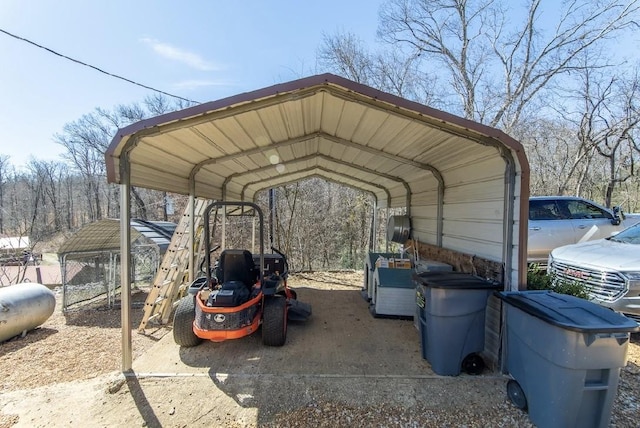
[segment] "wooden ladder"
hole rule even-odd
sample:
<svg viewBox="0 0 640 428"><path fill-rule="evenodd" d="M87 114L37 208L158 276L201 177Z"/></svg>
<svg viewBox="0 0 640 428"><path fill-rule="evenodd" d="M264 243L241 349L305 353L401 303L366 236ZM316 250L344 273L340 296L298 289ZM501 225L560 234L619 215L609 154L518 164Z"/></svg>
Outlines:
<svg viewBox="0 0 640 428"><path fill-rule="evenodd" d="M152 322L163 325L168 323L175 302L181 297L181 292L187 287L181 287L185 281L189 266L189 252L190 208L189 203L173 235L167 251L166 251L159 269L154 279L152 288L149 293L144 306L144 315L137 331L143 333L148 323ZM195 204L194 217L194 249L197 249L196 256L202 251L202 242L200 230L202 226L204 211L210 201L203 199L197 199Z"/></svg>

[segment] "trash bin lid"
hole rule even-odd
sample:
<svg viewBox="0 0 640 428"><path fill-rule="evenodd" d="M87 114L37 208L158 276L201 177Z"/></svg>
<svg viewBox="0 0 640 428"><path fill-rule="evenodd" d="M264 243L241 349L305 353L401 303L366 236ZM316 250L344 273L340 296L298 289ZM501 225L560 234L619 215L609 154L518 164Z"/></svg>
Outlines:
<svg viewBox="0 0 640 428"><path fill-rule="evenodd" d="M609 309L578 297L557 293L547 290L533 290L529 291L495 292L496 295L509 304L550 324L569 330L588 333L596 333L635 332L640 331L640 326L634 321Z"/></svg>
<svg viewBox="0 0 640 428"><path fill-rule="evenodd" d="M425 272L413 275L413 279L417 282L429 287L438 288L465 289L493 289L498 290L503 288L502 283L487 280L474 275L460 272L435 271L433 272Z"/></svg>

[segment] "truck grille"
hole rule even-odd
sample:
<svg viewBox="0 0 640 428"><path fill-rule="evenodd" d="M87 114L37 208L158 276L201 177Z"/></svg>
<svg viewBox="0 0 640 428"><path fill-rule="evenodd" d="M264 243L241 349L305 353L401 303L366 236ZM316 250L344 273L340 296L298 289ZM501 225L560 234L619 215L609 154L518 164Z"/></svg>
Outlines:
<svg viewBox="0 0 640 428"><path fill-rule="evenodd" d="M626 292L626 282L624 278L620 273L616 272L596 270L555 261L551 264L550 270L557 278L569 282L577 282L585 285L588 289L591 297L597 300L605 302L612 302L622 297Z"/></svg>

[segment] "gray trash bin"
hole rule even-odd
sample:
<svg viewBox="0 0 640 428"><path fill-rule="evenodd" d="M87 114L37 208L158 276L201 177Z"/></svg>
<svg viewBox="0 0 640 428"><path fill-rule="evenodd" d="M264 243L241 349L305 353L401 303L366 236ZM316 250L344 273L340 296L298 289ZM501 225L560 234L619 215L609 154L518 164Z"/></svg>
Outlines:
<svg viewBox="0 0 640 428"><path fill-rule="evenodd" d="M448 264L434 260L424 259L414 262L414 269L417 274L431 272L438 272L442 271L451 272L454 268L449 264ZM422 287L421 283L416 283L416 308L414 316L414 325L417 330L420 331L420 313L424 308L424 294L418 286Z"/></svg>
<svg viewBox="0 0 640 428"><path fill-rule="evenodd" d="M501 284L488 281L473 275L457 272L430 272L413 275L416 283L417 303L421 310L419 311L422 355L428 361L436 374L451 376L459 375L462 370L471 374L478 374L484 369L484 362L478 354L484 350L484 337L485 313L487 301L493 291L503 288Z"/></svg>
<svg viewBox="0 0 640 428"><path fill-rule="evenodd" d="M547 291L496 292L506 304L506 327L505 354L506 368L513 378L507 385L507 392L510 399L516 406L528 411L531 421L539 427L608 427L617 388L620 370L626 363L630 333L638 330L638 324L622 315L583 299Z"/></svg>

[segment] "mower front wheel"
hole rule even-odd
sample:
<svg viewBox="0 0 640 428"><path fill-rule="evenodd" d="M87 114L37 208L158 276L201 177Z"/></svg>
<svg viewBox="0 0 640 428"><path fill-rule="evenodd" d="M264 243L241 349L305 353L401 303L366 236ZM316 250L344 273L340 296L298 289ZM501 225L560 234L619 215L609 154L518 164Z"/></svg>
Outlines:
<svg viewBox="0 0 640 428"><path fill-rule="evenodd" d="M190 347L195 346L201 343L202 339L195 335L193 331L193 323L195 319L195 300L193 295L187 295L180 300L176 309L173 322L173 335L175 343L183 347Z"/></svg>
<svg viewBox="0 0 640 428"><path fill-rule="evenodd" d="M287 307L286 298L279 296L275 296L271 297L265 298L263 310L262 335L263 344L267 346L282 346L286 343L287 323Z"/></svg>

